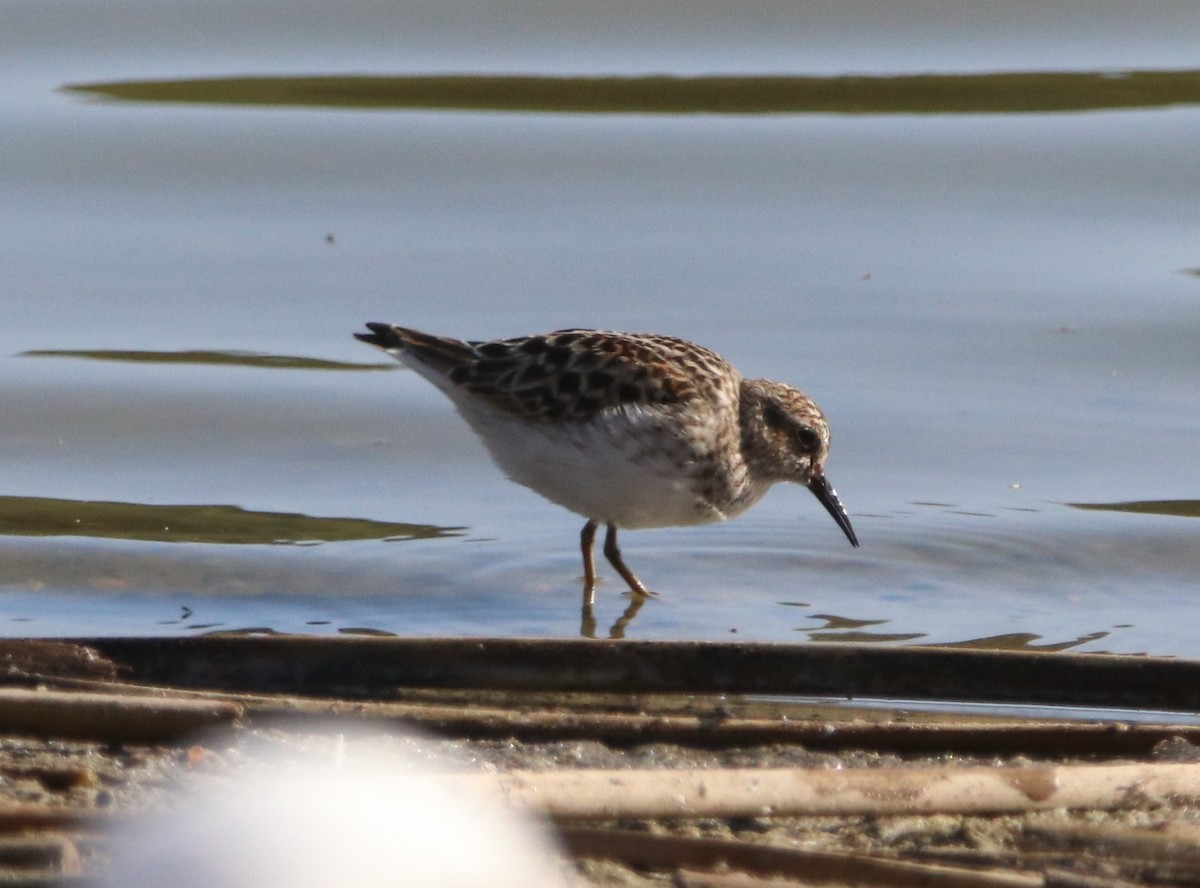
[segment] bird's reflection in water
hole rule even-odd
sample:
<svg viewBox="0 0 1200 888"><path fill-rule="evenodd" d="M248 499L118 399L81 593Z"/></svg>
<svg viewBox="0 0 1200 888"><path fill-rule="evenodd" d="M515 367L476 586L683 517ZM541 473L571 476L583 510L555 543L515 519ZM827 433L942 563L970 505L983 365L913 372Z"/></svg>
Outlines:
<svg viewBox="0 0 1200 888"><path fill-rule="evenodd" d="M647 600L647 596L635 594L630 594L630 603L619 617L608 630L608 639L624 639L626 629L639 612ZM583 638L596 638L597 623L592 602L585 599L582 608L580 633Z"/></svg>

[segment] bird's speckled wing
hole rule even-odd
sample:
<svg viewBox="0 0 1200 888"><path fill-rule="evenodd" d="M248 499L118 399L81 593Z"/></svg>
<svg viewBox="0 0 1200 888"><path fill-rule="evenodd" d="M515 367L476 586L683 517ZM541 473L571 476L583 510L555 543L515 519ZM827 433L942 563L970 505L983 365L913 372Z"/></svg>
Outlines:
<svg viewBox="0 0 1200 888"><path fill-rule="evenodd" d="M721 390L739 378L726 361L710 350L674 337L574 329L511 339L469 342L430 335L398 326L368 323L371 334L355 334L362 340L394 352L404 351L457 386L509 413L530 421L586 421L604 409L637 405L669 405L727 394Z"/></svg>

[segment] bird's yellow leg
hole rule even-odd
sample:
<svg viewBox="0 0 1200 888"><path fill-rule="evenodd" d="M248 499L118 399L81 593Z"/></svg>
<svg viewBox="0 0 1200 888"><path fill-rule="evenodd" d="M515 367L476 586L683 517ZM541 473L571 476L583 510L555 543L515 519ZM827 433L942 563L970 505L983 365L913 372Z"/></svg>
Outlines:
<svg viewBox="0 0 1200 888"><path fill-rule="evenodd" d="M583 605L589 608L594 602L594 594L596 583L596 576L593 550L595 537L598 526L595 521L589 520L583 527L580 538L584 572Z"/></svg>
<svg viewBox="0 0 1200 888"><path fill-rule="evenodd" d="M634 574L625 564L617 544L617 529L615 525L608 524L603 552L608 560L626 582L632 592L636 595L644 597L651 597L652 595Z"/></svg>

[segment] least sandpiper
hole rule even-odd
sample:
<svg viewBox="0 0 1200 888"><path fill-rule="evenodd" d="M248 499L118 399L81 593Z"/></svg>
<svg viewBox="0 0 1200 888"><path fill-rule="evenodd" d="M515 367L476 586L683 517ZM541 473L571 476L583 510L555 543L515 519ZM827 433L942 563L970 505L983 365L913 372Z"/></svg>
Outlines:
<svg viewBox="0 0 1200 888"><path fill-rule="evenodd" d="M680 338L578 329L493 341L462 341L384 323L370 323L356 338L385 350L443 390L484 443L500 468L513 480L587 519L581 534L585 606L592 604L596 579L592 545L599 525L607 525L604 554L637 597L651 594L621 559L616 530L710 523L736 517L758 501L773 484L786 481L807 485L855 547L859 544L846 511L823 473L830 441L827 419L812 399L794 387L763 379L745 379L718 354Z"/></svg>

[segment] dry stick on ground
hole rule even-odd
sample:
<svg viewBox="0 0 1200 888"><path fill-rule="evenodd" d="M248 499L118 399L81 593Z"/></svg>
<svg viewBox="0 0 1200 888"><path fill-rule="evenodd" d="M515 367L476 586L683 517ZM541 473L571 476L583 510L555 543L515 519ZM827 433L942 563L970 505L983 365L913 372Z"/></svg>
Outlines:
<svg viewBox="0 0 1200 888"><path fill-rule="evenodd" d="M825 720L804 722L734 716L715 719L707 714L593 712L573 710L530 711L517 708L471 707L434 704L324 702L291 697L241 697L249 716L256 720L285 719L324 714L410 725L456 736L500 738L517 737L530 742L587 738L619 747L651 743L675 743L704 748L725 748L753 745L793 743L811 750L869 749L914 754L953 751L968 753L1043 755L1084 754L1148 754L1158 742L1181 736L1200 743L1200 727L1080 723L971 723L948 718L935 723L842 723Z"/></svg>
<svg viewBox="0 0 1200 888"><path fill-rule="evenodd" d="M178 698L164 698L0 688L0 723L7 735L134 743L166 743L186 740L195 733L230 724L242 714L242 707L235 703Z"/></svg>
<svg viewBox="0 0 1200 888"><path fill-rule="evenodd" d="M402 777L402 781L434 781L443 786L494 794L513 805L539 810L555 820L683 819L708 817L892 815L945 813L984 814L1066 808L1102 810L1200 799L1200 764L1133 764L1045 766L1001 768L968 767L828 769L592 770ZM44 817L47 822L70 822L73 815L50 809L41 814L32 806L0 809L0 824Z"/></svg>
<svg viewBox="0 0 1200 888"><path fill-rule="evenodd" d="M779 645L708 642L618 642L542 639L440 639L201 636L184 638L76 640L143 682L377 699L399 687L642 693L658 692L811 695L851 698L925 699L1193 711L1200 706L1200 663L1166 658L834 644Z"/></svg>
<svg viewBox="0 0 1200 888"><path fill-rule="evenodd" d="M759 875L784 875L810 882L834 881L848 884L896 886L900 888L934 886L945 888L1041 888L1041 876L1013 872L980 870L924 864L852 854L774 847L765 844L726 839L684 837L618 830L577 829L562 830L564 844L573 856L613 859L637 866L666 869L726 866Z"/></svg>
<svg viewBox="0 0 1200 888"><path fill-rule="evenodd" d="M1047 870L1069 868L1079 855L1068 850L1048 851L1023 851L1008 847L993 847L988 850L977 848L926 846L913 847L906 845L903 849L904 858L934 864L982 868L1013 868Z"/></svg>
<svg viewBox="0 0 1200 888"><path fill-rule="evenodd" d="M952 718L903 723L732 717L713 719L707 713L609 712L573 708L568 703L549 710L530 710L514 706L464 706L435 702L388 702L203 691L106 681L63 679L54 683L83 690L128 696L153 696L237 703L254 722L280 722L333 718L411 726L454 736L481 738L515 737L530 742L589 738L617 746L662 742L716 749L759 744L796 743L812 750L868 749L912 754L954 752L984 754L1062 755L1146 755L1160 742L1178 737L1200 744L1199 726L1115 723L999 721L982 722Z"/></svg>
<svg viewBox="0 0 1200 888"><path fill-rule="evenodd" d="M586 770L555 772L516 772L492 777L474 775L437 779L461 780L482 791L493 790L515 805L539 809L558 820L664 819L701 817L959 813L976 814L1067 808L1103 809L1200 798L1200 764L1136 764L1132 765L1089 765L998 768L979 767L850 769L846 770L792 769L668 770Z"/></svg>
<svg viewBox="0 0 1200 888"><path fill-rule="evenodd" d="M1065 824L1035 824L1024 827L1023 837L1029 845L1039 848L1061 848L1094 850L1107 856L1114 855L1129 859L1153 862L1171 861L1181 863L1200 869L1200 838L1194 830L1150 829L1118 825L1069 823Z"/></svg>
<svg viewBox="0 0 1200 888"><path fill-rule="evenodd" d="M120 818L110 810L56 805L28 804L0 805L0 834L11 833L22 833L39 830L89 830L102 828Z"/></svg>
<svg viewBox="0 0 1200 888"><path fill-rule="evenodd" d="M1024 829L1022 835L1024 846L1036 848L1064 848L1076 851L1092 852L1096 856L1130 865L1147 875L1154 875L1154 881L1176 881L1191 884L1200 883L1200 834L1194 828L1155 830L1117 825L1095 824L1029 824Z"/></svg>
<svg viewBox="0 0 1200 888"><path fill-rule="evenodd" d="M33 836L0 837L0 874L5 867L30 868L41 868L60 873L75 874L81 871L79 854L74 842L65 836L55 835Z"/></svg>
<svg viewBox="0 0 1200 888"><path fill-rule="evenodd" d="M1043 875L1045 888L1144 888L1144 883L1097 875L1076 873L1067 869L1047 868Z"/></svg>

